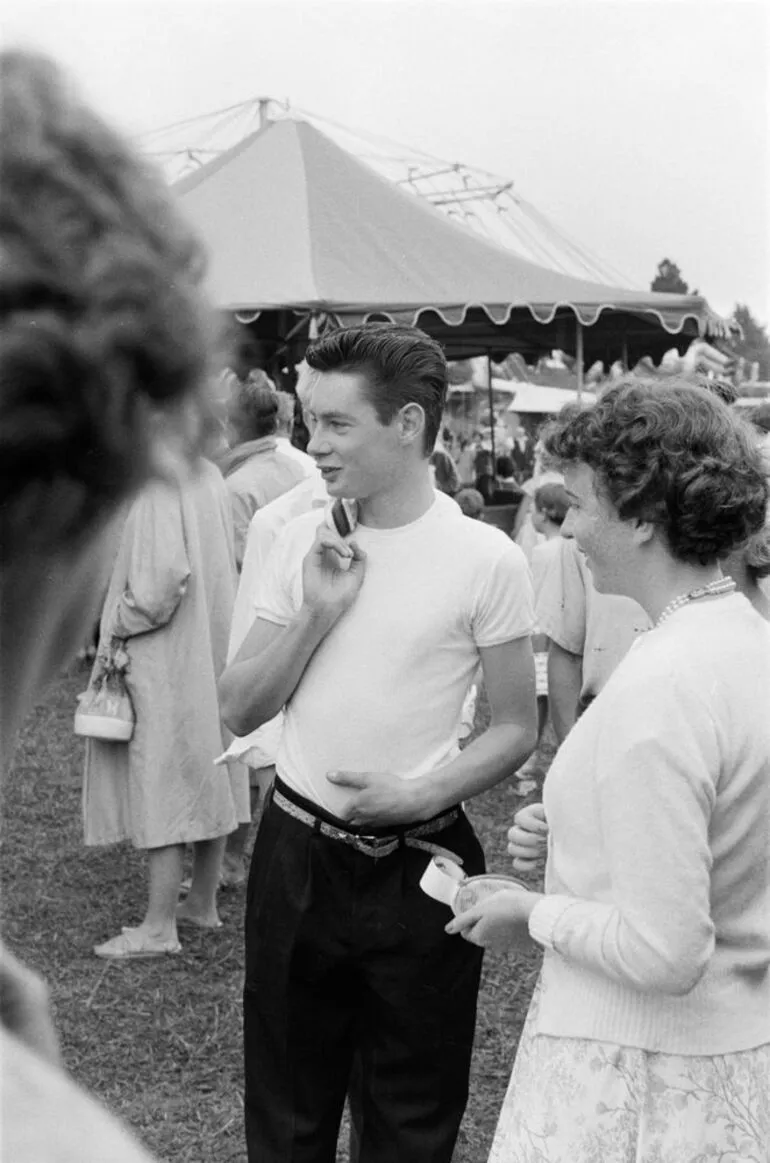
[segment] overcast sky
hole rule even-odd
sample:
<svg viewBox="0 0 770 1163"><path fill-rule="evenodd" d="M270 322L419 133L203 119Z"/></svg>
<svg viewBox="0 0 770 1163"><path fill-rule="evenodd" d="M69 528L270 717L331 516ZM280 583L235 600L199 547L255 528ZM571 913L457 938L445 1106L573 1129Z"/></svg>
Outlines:
<svg viewBox="0 0 770 1163"><path fill-rule="evenodd" d="M575 239L644 287L665 255L678 262L687 281L723 313L745 301L764 323L770 321L770 152L768 140L770 4L748 0L665 0L664 4L633 0L506 3L371 0L291 3L225 0L102 0L98 2L3 0L0 19L4 44L21 42L44 49L71 68L87 95L132 135L261 94L276 97L329 118L510 177L520 191Z"/></svg>

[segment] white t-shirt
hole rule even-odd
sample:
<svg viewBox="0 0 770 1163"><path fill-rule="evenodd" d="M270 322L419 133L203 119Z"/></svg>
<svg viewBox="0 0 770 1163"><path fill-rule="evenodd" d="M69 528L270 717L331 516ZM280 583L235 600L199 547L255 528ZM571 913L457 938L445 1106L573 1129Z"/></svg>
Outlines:
<svg viewBox="0 0 770 1163"><path fill-rule="evenodd" d="M232 661L240 649L255 619L254 602L260 579L277 538L282 529L297 517L314 509L323 508L330 500L321 475L317 472L257 511L251 519L233 613L228 651L228 664Z"/></svg>
<svg viewBox="0 0 770 1163"><path fill-rule="evenodd" d="M329 503L329 496L320 473L316 472L289 491L256 512L249 527L243 564L234 606L228 650L228 663L232 662L239 651L256 617L254 602L261 578L279 533L291 520L314 509L322 509ZM240 760L256 769L275 765L283 726L283 714L278 715L247 735L234 737L223 758Z"/></svg>
<svg viewBox="0 0 770 1163"><path fill-rule="evenodd" d="M455 503L438 494L433 505L418 521L391 530L358 526L354 539L367 556L364 580L357 598L316 650L286 708L285 726L277 761L278 774L296 791L340 816L351 794L330 784L325 775L332 770L392 772L411 779L443 765L457 754L462 705L479 662L479 650L531 634L534 620L532 587L527 563L521 551L498 529L464 517ZM271 556L256 599L257 617L283 626L296 616L302 605L302 566L322 515L315 511L293 521L282 533Z"/></svg>

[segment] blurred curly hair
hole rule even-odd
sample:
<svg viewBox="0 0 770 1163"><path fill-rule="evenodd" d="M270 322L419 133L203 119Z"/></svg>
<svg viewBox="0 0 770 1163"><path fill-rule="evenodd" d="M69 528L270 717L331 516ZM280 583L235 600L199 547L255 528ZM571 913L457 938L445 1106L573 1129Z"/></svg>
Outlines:
<svg viewBox="0 0 770 1163"><path fill-rule="evenodd" d="M39 542L61 546L87 534L146 479L152 470L153 434L162 426L182 440L192 413L205 423L204 387L208 374L214 322L199 289L204 266L202 251L176 210L161 180L75 94L56 64L28 52L0 53L0 552L4 561Z"/></svg>
<svg viewBox="0 0 770 1163"><path fill-rule="evenodd" d="M554 422L545 435L546 450L563 464L585 463L595 471L598 488L622 519L650 520L662 534L673 556L681 561L706 565L717 561L761 529L764 522L769 489L754 431L712 393L679 378L665 382L628 378L606 389L593 408Z"/></svg>

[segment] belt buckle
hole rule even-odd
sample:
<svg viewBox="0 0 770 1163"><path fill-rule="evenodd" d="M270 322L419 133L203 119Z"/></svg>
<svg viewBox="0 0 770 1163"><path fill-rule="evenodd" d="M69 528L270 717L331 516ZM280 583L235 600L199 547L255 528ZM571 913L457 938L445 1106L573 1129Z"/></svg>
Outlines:
<svg viewBox="0 0 770 1163"><path fill-rule="evenodd" d="M393 838L386 836L377 836L370 834L349 834L352 845L359 851L364 854L372 856L376 856L380 847L385 847L393 842Z"/></svg>

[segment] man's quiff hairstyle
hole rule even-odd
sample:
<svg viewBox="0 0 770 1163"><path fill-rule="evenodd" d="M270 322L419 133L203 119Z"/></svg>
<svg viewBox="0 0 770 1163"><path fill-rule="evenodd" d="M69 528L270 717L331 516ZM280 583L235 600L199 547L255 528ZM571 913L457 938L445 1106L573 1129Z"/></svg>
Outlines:
<svg viewBox="0 0 770 1163"><path fill-rule="evenodd" d="M627 378L607 389L593 407L554 421L545 435L545 449L562 464L585 464L594 470L597 488L623 520L638 519L654 523L676 559L708 566L727 555L763 526L768 498L768 484L756 438L750 426L712 393L679 378L665 382Z"/></svg>
<svg viewBox="0 0 770 1163"><path fill-rule="evenodd" d="M447 366L442 347L424 332L415 327L386 323L372 323L333 331L309 346L306 355L307 365L319 372L339 372L362 375L366 378L368 396L382 424L389 424L404 406L417 403L423 410L425 421L423 453L427 457L433 451L440 428L447 388Z"/></svg>

